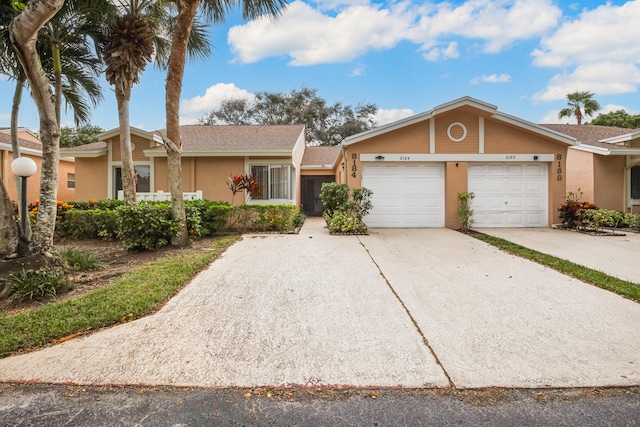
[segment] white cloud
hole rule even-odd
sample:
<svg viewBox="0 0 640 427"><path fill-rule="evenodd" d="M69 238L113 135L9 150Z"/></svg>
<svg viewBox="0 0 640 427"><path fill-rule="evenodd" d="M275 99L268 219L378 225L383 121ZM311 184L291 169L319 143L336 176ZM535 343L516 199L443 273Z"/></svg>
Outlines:
<svg viewBox="0 0 640 427"><path fill-rule="evenodd" d="M366 66L363 64L359 64L347 75L350 77L358 77L362 76L366 74Z"/></svg>
<svg viewBox="0 0 640 427"><path fill-rule="evenodd" d="M377 126L380 126L400 120L404 118L409 117L415 114L412 109L379 109L375 115L374 118Z"/></svg>
<svg viewBox="0 0 640 427"><path fill-rule="evenodd" d="M228 41L238 61L252 63L267 57L286 56L291 58L290 65L298 66L349 61L369 51L394 48L400 42L406 41L416 44L428 61L458 57L458 42L451 39L458 38L483 41L485 52L499 52L516 41L542 36L557 24L562 12L551 0L471 0L455 6L448 2L424 3L416 0L394 1L386 5L368 0L351 2L336 0L308 2L297 0L290 4L283 15L277 20L262 18L231 28L228 34Z"/></svg>
<svg viewBox="0 0 640 427"><path fill-rule="evenodd" d="M10 120L10 114L6 113L0 112L0 120Z"/></svg>
<svg viewBox="0 0 640 427"><path fill-rule="evenodd" d="M564 23L556 32L542 40L540 48L532 52L533 64L539 67L564 68L563 73L558 74L551 79L546 89L534 95L534 99L543 100L551 100L564 99L567 93L579 90L587 90L599 94L615 94L635 92L640 81L640 69L637 64L640 53L640 44L636 43L640 36L640 1L634 0L619 6L608 3L591 10L585 10L575 20Z"/></svg>
<svg viewBox="0 0 640 427"><path fill-rule="evenodd" d="M252 101L255 97L254 94L239 88L232 83L218 83L208 88L204 95L181 101L180 111L185 114L198 113L205 113L218 108L225 99L238 98L245 98Z"/></svg>
<svg viewBox="0 0 640 427"><path fill-rule="evenodd" d="M435 47L431 49L427 52L423 54L423 58L429 61L437 61L442 59L457 58L459 57L458 44L457 42L450 42L449 45L443 48L439 47Z"/></svg>
<svg viewBox="0 0 640 427"><path fill-rule="evenodd" d="M506 74L502 73L504 74L500 74L482 75L483 76L473 78L470 83L473 85L477 85L482 82L493 83L506 83L510 82L511 78L510 74Z"/></svg>
<svg viewBox="0 0 640 427"><path fill-rule="evenodd" d="M232 83L218 83L207 88L204 95L200 96L196 96L190 99L181 100L180 111L180 125L194 124L203 116L207 113L220 107L222 102L227 99L231 99L244 98L250 101L255 100L255 95L246 90L239 88Z"/></svg>

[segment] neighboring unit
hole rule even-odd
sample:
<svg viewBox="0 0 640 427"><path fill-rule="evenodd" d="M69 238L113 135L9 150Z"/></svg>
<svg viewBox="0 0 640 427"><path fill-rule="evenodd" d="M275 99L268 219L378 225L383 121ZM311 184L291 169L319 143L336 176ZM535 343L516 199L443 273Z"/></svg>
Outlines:
<svg viewBox="0 0 640 427"><path fill-rule="evenodd" d="M567 191L577 193L579 189L583 194L581 200L594 203L601 208L635 213L640 212L640 130L623 128L589 125L580 125L544 124L545 127L574 137L580 144L571 148L568 153L567 164Z"/></svg>
<svg viewBox="0 0 640 427"><path fill-rule="evenodd" d="M575 139L555 131L497 111L497 107L469 97L464 97L439 106L429 111L347 138L343 142L343 157L336 173L338 182L345 182L354 187L366 187L373 191L373 209L364 221L371 227L438 227L459 228L460 224L456 214L458 193L468 191L476 194L472 205L475 220L474 227L546 227L558 221L556 208L565 199L567 174L566 161L568 148L577 144Z"/></svg>
<svg viewBox="0 0 640 427"><path fill-rule="evenodd" d="M36 174L28 179L27 192L27 202L32 203L39 198L39 190L42 162L42 144L37 136L26 128L19 128L18 133L18 141L21 155L32 158L36 162L37 168ZM11 164L13 160L11 144L10 128L0 128L0 175L9 196L13 200L17 202L17 195L16 178L11 169ZM61 157L58 167L58 200L68 201L75 200L76 195L75 188L75 166L73 158L65 157Z"/></svg>
<svg viewBox="0 0 640 427"><path fill-rule="evenodd" d="M313 178L327 176L332 180L337 154L330 155L321 150L317 150L315 155L309 154L308 160L318 164L311 167L306 167L303 158L309 149L311 154L316 150L325 147L306 147L304 125L251 126L205 126L193 125L180 127L182 142L182 186L185 193L201 192L204 199L232 202L232 195L227 185L228 176L252 173L264 186L261 198L253 198L249 203L292 204L298 206L302 203L301 184L307 188ZM122 189L120 144L119 129L114 129L99 135L100 141L88 145L63 149L63 154L76 158L77 188L77 200L116 198ZM137 174L137 193L148 193L169 192L167 158L162 138L164 131L152 132L131 128L134 167ZM243 194L233 198L235 204L243 203L245 199ZM309 193L309 201L318 196ZM316 184L310 184L314 192ZM340 148L332 147L336 153Z"/></svg>

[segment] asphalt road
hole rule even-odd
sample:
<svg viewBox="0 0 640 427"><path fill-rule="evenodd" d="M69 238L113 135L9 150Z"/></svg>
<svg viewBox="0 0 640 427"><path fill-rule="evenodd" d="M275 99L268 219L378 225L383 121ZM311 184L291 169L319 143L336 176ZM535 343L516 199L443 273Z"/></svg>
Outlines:
<svg viewBox="0 0 640 427"><path fill-rule="evenodd" d="M93 387L50 385L18 385L0 384L0 426L297 426L397 426L402 425L423 426L637 426L640 421L640 388L605 389L521 390L494 389L457 391L427 390L393 390L312 388L308 389L190 389L123 387Z"/></svg>

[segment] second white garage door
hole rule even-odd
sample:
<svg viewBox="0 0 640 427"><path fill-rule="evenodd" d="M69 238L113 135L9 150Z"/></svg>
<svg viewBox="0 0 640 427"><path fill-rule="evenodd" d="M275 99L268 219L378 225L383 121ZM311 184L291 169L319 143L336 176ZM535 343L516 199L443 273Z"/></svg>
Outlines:
<svg viewBox="0 0 640 427"><path fill-rule="evenodd" d="M546 227L548 222L548 163L510 163L469 163L468 184L469 191L474 193L475 197L472 204L474 213L474 227Z"/></svg>
<svg viewBox="0 0 640 427"><path fill-rule="evenodd" d="M419 227L444 227L444 166L440 163L381 163L379 164L365 164L362 173L362 186L373 191L372 201L373 208L370 214L364 218L365 223L370 227L402 228Z"/></svg>

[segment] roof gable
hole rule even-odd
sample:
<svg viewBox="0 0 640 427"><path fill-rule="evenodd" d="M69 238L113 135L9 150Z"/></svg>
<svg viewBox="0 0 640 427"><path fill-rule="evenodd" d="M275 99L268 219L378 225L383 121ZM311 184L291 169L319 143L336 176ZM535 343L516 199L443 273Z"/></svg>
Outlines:
<svg viewBox="0 0 640 427"><path fill-rule="evenodd" d="M463 108L467 110L473 109L478 115L492 118L503 122L569 145L576 145L575 139L552 130L516 117L498 111L497 106L466 96L446 103L442 104L433 108L432 110L425 112L355 135L345 138L342 144L347 145L355 143L402 128L418 123L426 121L439 115L453 110Z"/></svg>
<svg viewBox="0 0 640 427"><path fill-rule="evenodd" d="M341 146L306 146L304 154L301 163L301 167L306 169L329 168L334 168L338 159L341 150Z"/></svg>

